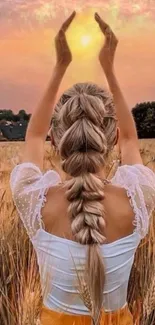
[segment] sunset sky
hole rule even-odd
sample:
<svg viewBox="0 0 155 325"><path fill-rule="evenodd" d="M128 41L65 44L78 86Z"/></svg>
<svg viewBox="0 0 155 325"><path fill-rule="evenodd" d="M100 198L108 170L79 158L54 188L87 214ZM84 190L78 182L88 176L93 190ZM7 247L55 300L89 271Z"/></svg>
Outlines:
<svg viewBox="0 0 155 325"><path fill-rule="evenodd" d="M61 87L60 92L69 87L74 83L80 81L92 81L104 86L106 84L103 73L98 62L98 52L104 40L93 17L94 14L97 10L103 18L110 24L120 41L118 47L115 66L117 74L129 104L132 108L138 102L155 100L155 0L62 0L0 0L0 109L11 109L16 112L21 109L24 109L31 113L39 101L50 78L55 60L54 42L53 41L55 35L64 19L75 9L77 10L77 17L67 35L73 54L74 59L65 77Z"/></svg>

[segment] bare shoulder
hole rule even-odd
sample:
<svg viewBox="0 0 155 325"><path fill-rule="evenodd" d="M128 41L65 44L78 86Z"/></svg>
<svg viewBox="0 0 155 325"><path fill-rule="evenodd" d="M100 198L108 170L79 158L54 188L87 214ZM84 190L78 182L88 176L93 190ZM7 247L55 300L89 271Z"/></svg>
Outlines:
<svg viewBox="0 0 155 325"><path fill-rule="evenodd" d="M103 201L103 205L105 209L105 220L107 225L106 230L106 236L109 242L111 242L125 236L129 235L133 230L133 211L131 206L125 189L114 185L110 184L105 187L105 198ZM65 192L66 192L65 188L61 185L60 185L50 188L47 194L47 202L42 212L44 222L46 230L58 236L64 236L69 239L73 239L72 235L71 226L71 222L68 213L68 209L69 203L66 198Z"/></svg>
<svg viewBox="0 0 155 325"><path fill-rule="evenodd" d="M128 197L126 189L122 188L122 187L110 184L105 187L105 198L103 203L106 211L107 230L107 234L111 240L116 240L122 237L124 237L132 233L134 229L133 222L135 217L134 214L133 209L130 202L130 198Z"/></svg>
<svg viewBox="0 0 155 325"><path fill-rule="evenodd" d="M45 212L49 210L53 213L55 213L55 211L60 212L62 209L64 212L64 208L67 208L68 206L68 202L66 198L66 191L64 187L60 184L59 185L49 188L49 189L46 196L46 200L47 204L45 206L44 212L45 210Z"/></svg>
<svg viewBox="0 0 155 325"><path fill-rule="evenodd" d="M46 196L46 203L43 209L42 210L42 214L43 220L45 227L46 230L52 233L61 237L63 237L65 232L65 236L67 236L72 239L71 236L71 231L70 220L68 214L68 210L69 202L67 201L65 193L66 191L63 186L60 184L49 189L48 192Z"/></svg>

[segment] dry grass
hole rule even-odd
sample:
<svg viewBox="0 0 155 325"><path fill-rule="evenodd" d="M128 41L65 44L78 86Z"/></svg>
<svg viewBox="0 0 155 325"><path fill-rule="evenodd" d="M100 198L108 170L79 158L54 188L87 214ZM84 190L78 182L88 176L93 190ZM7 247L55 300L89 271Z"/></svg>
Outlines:
<svg viewBox="0 0 155 325"><path fill-rule="evenodd" d="M0 203L0 294L0 325L37 325L37 319L41 303L41 299L39 278L35 255L32 247L18 217L12 201L9 185L9 180L10 172L14 166L19 162L22 153L23 143L0 143ZM128 294L128 300L130 308L134 314L141 306L140 319L141 317L140 325L151 325L155 324L155 257L155 218L152 217L149 235L142 241L136 254L135 260L130 279ZM144 163L155 171L155 140L142 140L140 145ZM53 156L53 153L49 143L46 143L45 150L46 152L44 169L56 168L59 164L57 158ZM112 175L117 166L117 155L114 151L107 169L107 174Z"/></svg>

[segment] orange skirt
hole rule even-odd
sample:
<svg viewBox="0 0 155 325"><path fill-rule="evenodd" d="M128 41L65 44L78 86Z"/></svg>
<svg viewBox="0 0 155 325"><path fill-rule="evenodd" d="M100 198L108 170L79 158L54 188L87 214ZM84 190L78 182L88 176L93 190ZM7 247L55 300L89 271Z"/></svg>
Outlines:
<svg viewBox="0 0 155 325"><path fill-rule="evenodd" d="M49 309L43 306L41 314L41 325L91 325L91 317L89 316L81 315L75 316L77 315L72 315L61 313L56 312ZM102 312L101 321L100 320L100 325L133 325L133 318L127 306L115 312Z"/></svg>

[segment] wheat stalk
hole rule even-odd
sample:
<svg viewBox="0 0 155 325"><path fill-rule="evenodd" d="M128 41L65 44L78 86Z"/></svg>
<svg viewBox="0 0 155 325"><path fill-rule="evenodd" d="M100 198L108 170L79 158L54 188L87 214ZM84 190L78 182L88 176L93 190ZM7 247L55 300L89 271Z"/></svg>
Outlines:
<svg viewBox="0 0 155 325"><path fill-rule="evenodd" d="M37 325L39 312L41 304L40 284L37 265L32 247L20 222L13 204L9 187L9 178L10 172L16 163L20 162L20 156L22 152L23 143L1 143L0 150L0 154L1 158L0 163L0 237L0 265L3 265L0 269L0 325ZM136 254L134 264L131 275L128 292L128 300L131 310L135 301L141 300L143 307L140 325L155 325L154 311L155 305L155 271L153 267L155 256L155 235L154 231L155 227L154 221L152 219L149 235L141 243ZM155 148L154 141L140 141L140 146L144 163L155 171L155 163L154 159L155 153ZM59 161L58 157L53 157L53 152L49 144L46 144L46 155L44 163L45 171L52 166L59 170ZM81 282L79 294L85 303L86 306L91 312L92 308L92 304L89 291L84 281L80 280ZM106 174L111 177L117 167L118 161L117 153L113 152Z"/></svg>

